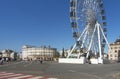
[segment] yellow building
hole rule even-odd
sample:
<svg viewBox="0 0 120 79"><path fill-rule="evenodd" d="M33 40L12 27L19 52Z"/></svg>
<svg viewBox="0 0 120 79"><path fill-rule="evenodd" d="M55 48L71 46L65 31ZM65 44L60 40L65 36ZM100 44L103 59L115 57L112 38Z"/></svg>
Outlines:
<svg viewBox="0 0 120 79"><path fill-rule="evenodd" d="M114 43L110 44L111 52L109 48L108 57L109 60L120 61L120 39L117 39Z"/></svg>

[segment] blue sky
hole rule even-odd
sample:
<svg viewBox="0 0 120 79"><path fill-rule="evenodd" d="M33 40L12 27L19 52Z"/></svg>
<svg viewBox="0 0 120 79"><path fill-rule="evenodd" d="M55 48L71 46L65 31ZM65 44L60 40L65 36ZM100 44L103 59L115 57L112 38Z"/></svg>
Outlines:
<svg viewBox="0 0 120 79"><path fill-rule="evenodd" d="M69 48L74 44L74 40L72 37L72 31L70 26L69 9L69 0L0 0L0 43L0 50L2 50L6 48L9 49L13 49L17 51L21 51L22 46L25 45L33 45L37 46L46 45L46 46L50 45L53 47L58 48L58 50L60 50L64 47L65 48ZM104 4L106 12L108 27L107 25L108 31L108 39L110 43L120 36L120 30L119 32L120 22L120 0L112 1L114 0L104 0Z"/></svg>

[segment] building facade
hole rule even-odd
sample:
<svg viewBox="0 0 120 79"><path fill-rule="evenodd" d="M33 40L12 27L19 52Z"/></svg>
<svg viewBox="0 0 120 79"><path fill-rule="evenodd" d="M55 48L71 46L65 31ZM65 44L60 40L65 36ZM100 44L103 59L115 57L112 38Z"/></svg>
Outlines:
<svg viewBox="0 0 120 79"><path fill-rule="evenodd" d="M6 59L13 60L17 60L17 55L18 53L12 50L8 49L3 49L5 50L2 50L0 54L0 58L4 58L4 60L8 60Z"/></svg>
<svg viewBox="0 0 120 79"><path fill-rule="evenodd" d="M109 48L108 57L109 60L120 61L120 39L117 39L114 43L110 44L111 51Z"/></svg>
<svg viewBox="0 0 120 79"><path fill-rule="evenodd" d="M57 53L57 49L55 48L51 48L50 46L48 47L44 46L38 47L25 45L22 47L22 60L35 60L39 59L48 60L53 60L55 53Z"/></svg>

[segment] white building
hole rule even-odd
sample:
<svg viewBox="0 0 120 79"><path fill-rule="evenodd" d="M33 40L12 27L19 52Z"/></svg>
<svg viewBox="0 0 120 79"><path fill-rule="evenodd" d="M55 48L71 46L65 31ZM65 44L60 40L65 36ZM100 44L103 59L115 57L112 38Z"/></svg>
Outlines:
<svg viewBox="0 0 120 79"><path fill-rule="evenodd" d="M108 59L111 60L120 61L120 39L117 39L114 43L110 44L111 50L111 52L109 49L108 55Z"/></svg>
<svg viewBox="0 0 120 79"><path fill-rule="evenodd" d="M57 49L55 48L51 48L50 46L48 47L43 46L39 47L32 46L28 45L24 45L22 48L22 60L35 60L39 59L48 60L52 60L54 57L55 53L57 53Z"/></svg>
<svg viewBox="0 0 120 79"><path fill-rule="evenodd" d="M10 60L16 60L17 58L17 53L14 51L9 49L5 49L1 51L1 57L5 59L6 61L6 58Z"/></svg>

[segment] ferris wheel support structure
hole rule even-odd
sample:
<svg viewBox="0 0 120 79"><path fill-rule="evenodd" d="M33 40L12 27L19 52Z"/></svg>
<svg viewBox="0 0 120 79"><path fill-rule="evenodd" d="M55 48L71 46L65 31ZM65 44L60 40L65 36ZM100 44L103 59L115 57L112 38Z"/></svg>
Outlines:
<svg viewBox="0 0 120 79"><path fill-rule="evenodd" d="M97 22L94 29L91 40L90 39L90 43L86 52L87 54L86 58L88 58L89 54L90 54L90 50L93 44L93 39L95 35L95 32L97 32L98 43L99 47L99 56L100 54L99 58L100 60L104 61L102 60L103 58L101 47L101 43L100 38L101 38L100 33L101 32L103 37L104 37L105 40L107 44L109 49L111 49L109 45L109 43L103 31L103 30L98 22ZM78 39L77 41L80 41L82 39L80 38L84 36L84 39L82 44L80 48L82 48L86 39L87 34L88 32L87 28L90 26L88 25L84 30L81 35ZM75 43L72 49L69 53L67 57L68 59L69 57L72 53L75 48L77 47L76 43ZM78 58L79 59L81 54L80 53L82 52L79 52L77 59ZM98 62L102 64L104 62Z"/></svg>

